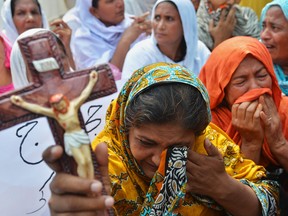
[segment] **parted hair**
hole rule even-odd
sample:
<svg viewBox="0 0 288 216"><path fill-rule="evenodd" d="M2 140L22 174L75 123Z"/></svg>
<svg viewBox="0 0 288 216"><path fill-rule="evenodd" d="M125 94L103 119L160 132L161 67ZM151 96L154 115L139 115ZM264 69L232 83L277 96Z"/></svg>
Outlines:
<svg viewBox="0 0 288 216"><path fill-rule="evenodd" d="M11 6L10 4L11 8L12 17L14 17L15 9L17 2L21 0L11 0ZM42 15L41 12L41 7L39 2L37 1L39 0L32 0L37 6L39 10L41 15Z"/></svg>
<svg viewBox="0 0 288 216"><path fill-rule="evenodd" d="M195 87L182 83L167 83L152 87L138 94L130 103L126 109L125 118L125 125L127 133L131 127L140 127L145 124L160 124L171 123L180 124L183 129L192 130L196 136L200 136L209 123L207 105L199 91Z"/></svg>

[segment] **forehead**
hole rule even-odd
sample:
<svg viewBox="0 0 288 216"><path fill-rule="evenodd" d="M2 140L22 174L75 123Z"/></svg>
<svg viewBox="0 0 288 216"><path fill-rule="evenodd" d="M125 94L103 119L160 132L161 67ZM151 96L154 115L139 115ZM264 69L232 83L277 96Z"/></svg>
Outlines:
<svg viewBox="0 0 288 216"><path fill-rule="evenodd" d="M214 6L218 6L227 2L227 0L209 0L208 2L212 4Z"/></svg>
<svg viewBox="0 0 288 216"><path fill-rule="evenodd" d="M185 129L179 124L171 122L172 123L158 124L151 123L149 124L145 124L140 127L131 129L136 137L143 138L153 142L154 143L161 146L166 147L173 145L182 144L191 144L195 139L195 135L193 131Z"/></svg>
<svg viewBox="0 0 288 216"><path fill-rule="evenodd" d="M269 18L270 19L272 18L276 20L276 19L279 20L284 20L282 21L288 22L288 21L285 16L282 10L279 6L271 6L267 11L265 18L265 19Z"/></svg>
<svg viewBox="0 0 288 216"><path fill-rule="evenodd" d="M252 73L257 72L262 68L264 67L264 64L253 56L251 55L247 55L239 65L235 71L232 77L232 78L241 74L248 74Z"/></svg>
<svg viewBox="0 0 288 216"><path fill-rule="evenodd" d="M18 0L16 1L15 2L15 7L18 6L22 5L21 6L29 5L33 4L33 5L37 6L36 2L33 0Z"/></svg>
<svg viewBox="0 0 288 216"><path fill-rule="evenodd" d="M173 2L167 1L165 1L160 3L156 6L155 13L162 12L171 13L175 13L174 14L176 13L179 14L178 11L177 7L176 6Z"/></svg>

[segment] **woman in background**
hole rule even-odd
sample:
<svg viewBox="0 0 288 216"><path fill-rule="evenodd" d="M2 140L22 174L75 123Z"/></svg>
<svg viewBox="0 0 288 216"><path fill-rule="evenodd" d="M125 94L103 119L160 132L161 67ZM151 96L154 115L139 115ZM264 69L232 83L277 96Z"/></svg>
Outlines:
<svg viewBox="0 0 288 216"><path fill-rule="evenodd" d="M198 40L196 14L191 0L158 0L154 6L152 13L152 29L153 29L151 37L136 44L127 54L124 64L122 78L129 78L136 69L152 63L159 62L177 63L193 71L196 75L199 74L201 67L203 66L210 54L209 50L202 42Z"/></svg>
<svg viewBox="0 0 288 216"><path fill-rule="evenodd" d="M145 32L150 30L150 24L145 20L148 13L140 17L128 17L125 13L124 0L107 1L105 0L78 0L74 8L73 8L62 18L72 29L72 36L71 47L77 69L84 69L102 63L110 63L120 71L122 71L123 63L127 52L134 44L145 37L146 37Z"/></svg>
<svg viewBox="0 0 288 216"><path fill-rule="evenodd" d="M239 145L244 156L253 160L255 163L263 165L270 171L274 171L276 168L281 167L288 171L288 115L287 111L288 97L283 97L273 70L273 65L271 57L268 51L264 45L256 39L250 37L238 36L225 41L214 50L204 67L203 67L199 76L207 88L211 102L210 105L212 112L212 122L219 126L223 130Z"/></svg>
<svg viewBox="0 0 288 216"><path fill-rule="evenodd" d="M260 20L262 28L260 36L262 42L266 47L270 53L274 64L274 70L280 87L283 93L287 96L288 94L288 33L288 0L275 0L266 5L263 9L261 16L261 20Z"/></svg>
<svg viewBox="0 0 288 216"><path fill-rule="evenodd" d="M40 3L36 0L6 0L3 5L3 7L1 10L1 15L3 22L3 33L8 39L11 43L13 45L19 35L25 31L34 28L43 28L48 29L49 25L45 15L41 8Z"/></svg>

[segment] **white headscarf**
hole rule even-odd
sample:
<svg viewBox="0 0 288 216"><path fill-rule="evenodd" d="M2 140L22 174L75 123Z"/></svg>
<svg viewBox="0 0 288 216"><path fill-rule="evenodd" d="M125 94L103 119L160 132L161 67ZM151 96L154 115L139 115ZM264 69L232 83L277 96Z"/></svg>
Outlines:
<svg viewBox="0 0 288 216"><path fill-rule="evenodd" d="M64 16L64 21L68 23L72 22L76 23L77 28L75 32L72 33L71 47L77 69L83 69L102 63L106 63L110 61L121 37L123 32L131 25L132 21L126 14L123 21L117 25L107 27L98 19L89 12L89 8L92 7L92 0L78 0L74 8L70 10L68 14ZM80 21L81 26L77 25Z"/></svg>
<svg viewBox="0 0 288 216"><path fill-rule="evenodd" d="M64 21L68 24L72 31L72 36L73 38L74 34L79 27L81 27L80 12L80 4L82 1L82 4L87 4L87 7L89 7L90 3L90 1L82 0L76 0L75 6L70 9L70 10L65 13L63 17L63 21Z"/></svg>
<svg viewBox="0 0 288 216"><path fill-rule="evenodd" d="M151 19L153 20L155 12L156 7L162 2L169 1L173 2L177 7L182 23L185 41L187 46L185 58L182 62L176 62L179 64L191 70L197 75L199 74L200 70L205 63L210 54L209 50L202 42L198 40L197 27L197 20L194 7L190 0L158 0L153 7ZM157 62L165 62L176 63L163 54L157 47L157 42L154 35L154 31L153 30L151 38L145 40L137 44L127 53L123 68L122 75L123 78L129 78L134 70L146 65Z"/></svg>
<svg viewBox="0 0 288 216"><path fill-rule="evenodd" d="M139 16L148 11L151 12L154 5L156 1L157 0L144 0L146 1L140 0L124 0L125 4L125 11L129 14L130 14L134 15Z"/></svg>
<svg viewBox="0 0 288 216"><path fill-rule="evenodd" d="M2 32L4 33L11 43L12 44L14 43L19 35L15 25L13 21L12 13L11 8L11 0L5 0L5 1L1 10L1 16L3 23L3 28ZM42 22L43 28L48 29L49 27L48 21L45 14L43 10L41 8Z"/></svg>
<svg viewBox="0 0 288 216"><path fill-rule="evenodd" d="M41 28L35 28L26 31L19 35L19 36L14 44L13 44L11 53L10 62L12 81L13 84L15 89L26 87L29 83L27 76L27 68L25 63L19 46L17 41L23 38L31 36L41 31L47 31L51 32L56 36L53 32L47 29Z"/></svg>

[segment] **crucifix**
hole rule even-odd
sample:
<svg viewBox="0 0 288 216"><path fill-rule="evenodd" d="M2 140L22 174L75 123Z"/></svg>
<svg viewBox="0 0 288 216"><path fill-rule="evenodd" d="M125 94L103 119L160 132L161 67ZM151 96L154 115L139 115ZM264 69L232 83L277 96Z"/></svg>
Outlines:
<svg viewBox="0 0 288 216"><path fill-rule="evenodd" d="M51 32L41 32L32 36L18 40L21 51L26 63L31 80L28 86L0 96L0 131L26 121L38 118L42 116L47 116L45 112L34 112L35 110L30 111L20 106L15 105L19 102L24 101L30 104L35 104L47 111L55 107L64 97L68 100L72 102L79 98L82 92L89 88L89 95L85 95L85 101L88 101L111 94L117 91L116 85L111 71L108 65L104 64L95 67L80 71L70 72L64 72L63 64L60 56L55 37ZM61 144L65 150L64 138L65 128L67 130L67 124L65 127L65 122L58 119L51 112L48 119L49 126L52 132L56 144ZM77 174L77 164L73 158L65 154L61 160L63 169L66 173ZM94 154L92 154L94 169L94 176L101 180ZM81 128L84 128L83 118L77 106L77 114ZM14 97L14 104L12 102Z"/></svg>

